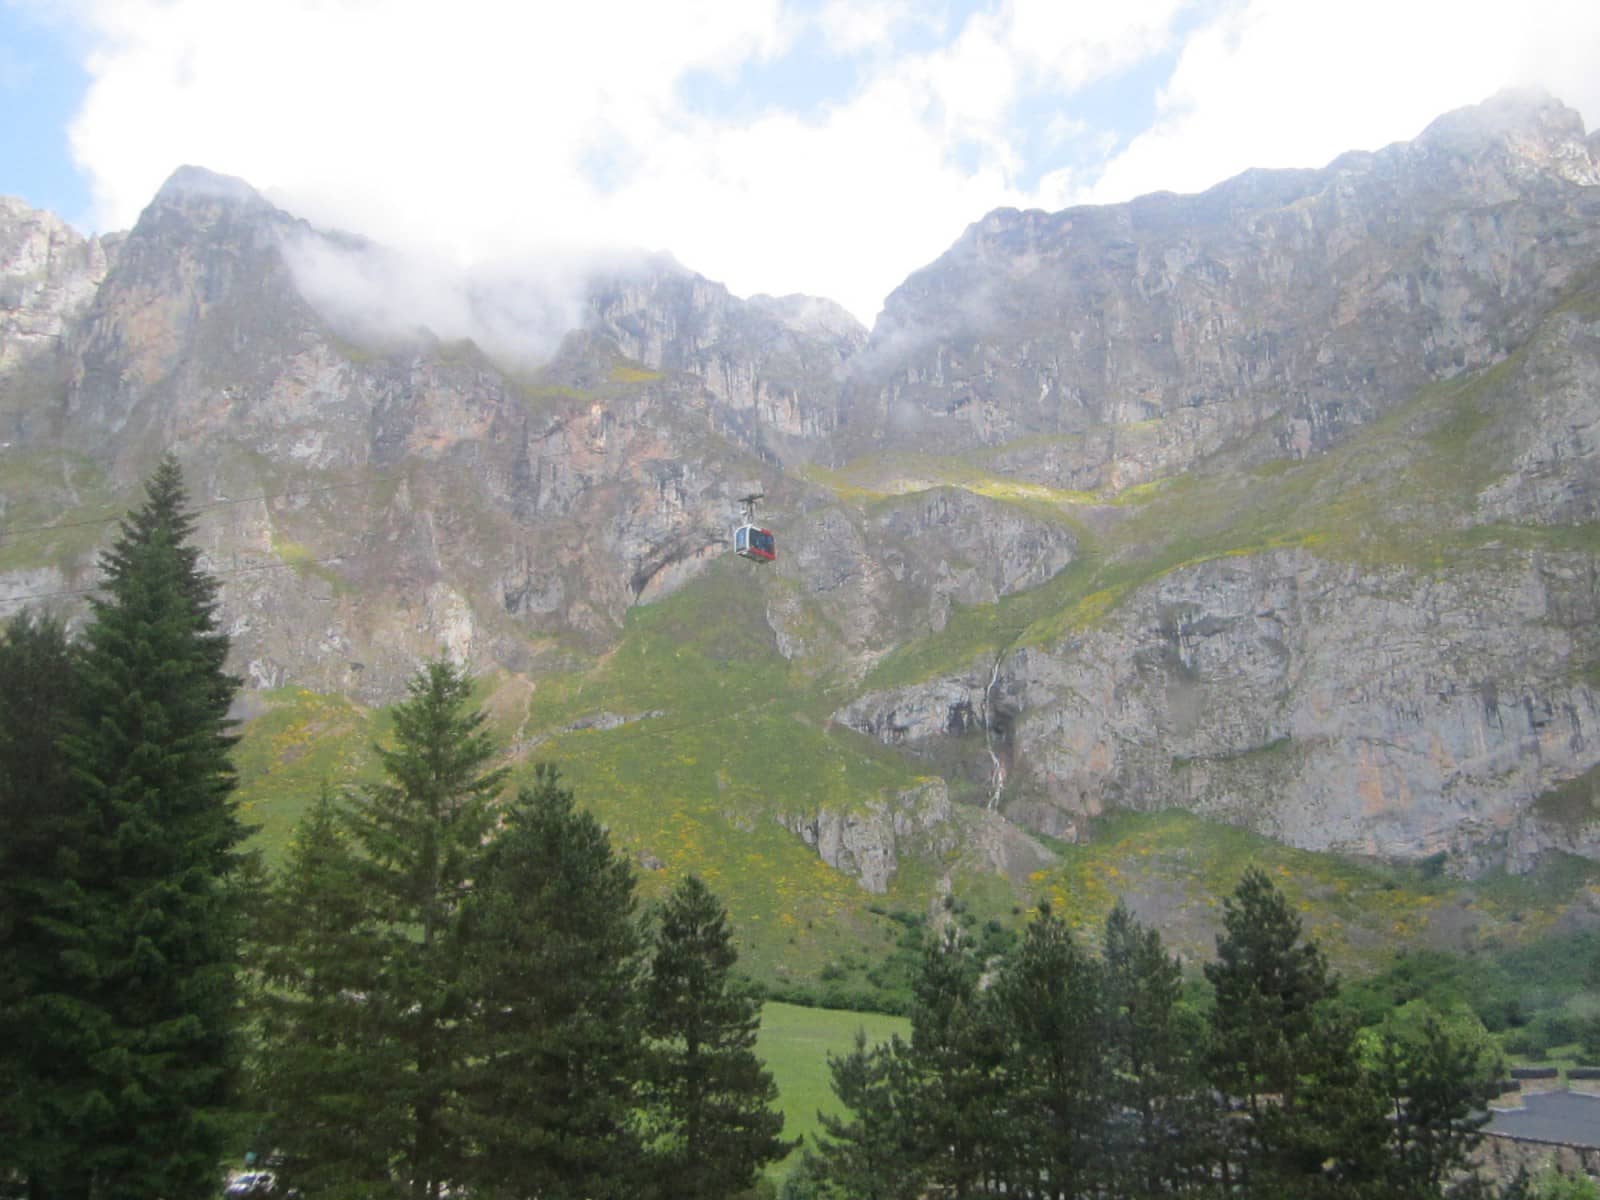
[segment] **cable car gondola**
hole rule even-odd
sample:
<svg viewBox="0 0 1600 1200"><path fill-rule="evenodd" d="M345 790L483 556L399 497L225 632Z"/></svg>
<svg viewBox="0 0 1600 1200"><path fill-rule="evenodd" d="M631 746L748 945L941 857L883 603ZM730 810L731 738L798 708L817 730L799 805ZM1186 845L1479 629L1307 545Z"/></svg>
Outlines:
<svg viewBox="0 0 1600 1200"><path fill-rule="evenodd" d="M743 509L743 523L736 528L734 535L734 548L738 555L757 562L770 562L776 559L775 536L769 531L754 524L755 503L764 497L762 493L755 493L740 498Z"/></svg>

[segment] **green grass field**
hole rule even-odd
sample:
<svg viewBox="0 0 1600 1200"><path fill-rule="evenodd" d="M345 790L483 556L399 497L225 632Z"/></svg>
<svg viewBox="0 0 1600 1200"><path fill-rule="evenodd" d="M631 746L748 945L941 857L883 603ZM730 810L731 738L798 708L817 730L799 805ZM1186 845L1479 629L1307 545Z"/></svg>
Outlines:
<svg viewBox="0 0 1600 1200"><path fill-rule="evenodd" d="M764 1007L757 1051L773 1074L780 1092L779 1105L785 1117L785 1137L806 1137L808 1146L818 1129L817 1110L836 1113L840 1110L831 1090L827 1060L828 1053L848 1053L858 1030L864 1030L869 1044L888 1040L892 1034L910 1035L907 1019L876 1014L803 1007L769 1001ZM798 1162L804 1146L769 1171L777 1178L785 1177Z"/></svg>

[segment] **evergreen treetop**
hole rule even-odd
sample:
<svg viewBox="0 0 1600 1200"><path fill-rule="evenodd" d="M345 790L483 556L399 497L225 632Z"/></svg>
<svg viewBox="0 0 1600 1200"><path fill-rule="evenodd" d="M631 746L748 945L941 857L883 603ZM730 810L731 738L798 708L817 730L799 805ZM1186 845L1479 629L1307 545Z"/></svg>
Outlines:
<svg viewBox="0 0 1600 1200"><path fill-rule="evenodd" d="M1212 1054L1216 1083L1237 1097L1252 1099L1268 1093L1292 1097L1296 1083L1298 1047L1313 1033L1316 1006L1338 992L1320 947L1302 937L1302 923L1284 895L1257 866L1247 868L1234 892L1224 899L1223 932L1217 936L1217 959L1204 965L1204 972L1215 993Z"/></svg>
<svg viewBox="0 0 1600 1200"><path fill-rule="evenodd" d="M49 996L53 1069L73 1100L56 1114L55 1140L67 1149L61 1175L43 1187L94 1200L200 1200L215 1188L224 1129L223 1111L237 1063L236 981L242 917L238 879L243 832L232 797L230 704L238 682L222 669L229 646L215 619L216 584L199 569L199 551L186 543L194 528L177 462L168 456L147 483L145 503L128 516L101 564L106 576L75 664L71 729L60 740L69 814L53 865L55 890L49 922L60 970Z"/></svg>
<svg viewBox="0 0 1600 1200"><path fill-rule="evenodd" d="M644 1181L636 1114L642 1059L640 1011L641 941L635 917L634 874L593 815L580 807L553 767L541 763L530 786L520 790L482 858L479 879L463 916L463 977L470 1002L463 1016L469 1061L462 1075L458 1126L474 1151L466 1173L475 1191L494 1196L632 1197Z"/></svg>
<svg viewBox="0 0 1600 1200"><path fill-rule="evenodd" d="M796 1144L782 1139L783 1117L774 1108L777 1086L755 1053L761 1006L755 991L732 973L738 958L722 904L698 877L689 875L676 886L659 913L654 950L644 996L649 1047L647 1090L653 1152L661 1196L713 1200L749 1189L761 1167L784 1156Z"/></svg>
<svg viewBox="0 0 1600 1200"><path fill-rule="evenodd" d="M72 882L85 831L60 745L77 709L77 660L60 624L23 613L0 631L0 1180L13 1172L27 1180L36 1192L54 1194L75 1158L75 1110L82 1092L81 1063L71 1071L62 1050L80 1035L56 1001L72 984L61 958L74 947L75 932L57 923L75 911L77 896Z"/></svg>

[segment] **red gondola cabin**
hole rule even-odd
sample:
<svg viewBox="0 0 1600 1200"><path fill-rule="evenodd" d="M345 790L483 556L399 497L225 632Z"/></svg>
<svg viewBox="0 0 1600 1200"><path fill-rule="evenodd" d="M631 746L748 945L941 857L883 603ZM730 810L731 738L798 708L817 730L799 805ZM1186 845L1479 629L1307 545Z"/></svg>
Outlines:
<svg viewBox="0 0 1600 1200"><path fill-rule="evenodd" d="M761 562L769 562L776 559L775 537L770 531L746 523L735 530L735 547L737 555Z"/></svg>

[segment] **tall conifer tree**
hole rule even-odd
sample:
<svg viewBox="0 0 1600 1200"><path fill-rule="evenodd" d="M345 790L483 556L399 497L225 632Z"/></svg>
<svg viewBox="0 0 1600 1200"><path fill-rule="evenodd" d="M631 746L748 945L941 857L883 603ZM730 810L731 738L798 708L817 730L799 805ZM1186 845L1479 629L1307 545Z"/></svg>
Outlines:
<svg viewBox="0 0 1600 1200"><path fill-rule="evenodd" d="M927 1192L926 1141L918 1129L913 1084L909 1065L910 1049L897 1034L889 1042L868 1046L864 1031L858 1030L851 1053L828 1056L832 1091L848 1117L822 1111L817 1114L821 1129L815 1153L808 1152L789 1189L802 1195L824 1197L828 1200L914 1200Z"/></svg>
<svg viewBox="0 0 1600 1200"><path fill-rule="evenodd" d="M912 1030L908 1061L914 1080L915 1131L922 1139L930 1183L959 1200L982 1192L999 1179L1013 1122L1008 1110L1002 1071L1006 1049L1006 1033L994 1018L994 1008L979 990L980 967L957 926L952 923L941 936L928 939L913 987Z"/></svg>
<svg viewBox="0 0 1600 1200"><path fill-rule="evenodd" d="M1043 904L1038 917L1031 922L994 986L997 1017L1010 1035L1007 1062L1008 1091L1015 1149L1008 1193L1055 1198L1096 1193L1106 1166L1102 1153L1102 1131L1108 1103L1104 1081L1101 967L1084 952L1063 920Z"/></svg>
<svg viewBox="0 0 1600 1200"><path fill-rule="evenodd" d="M1297 1194L1312 1200L1323 1196L1399 1200L1408 1193L1390 1190L1387 1167L1390 1124L1378 1075L1363 1064L1354 1015L1340 1004L1320 1007L1300 1053L1299 1078L1293 1105L1274 1114L1283 1118L1270 1129L1273 1152L1250 1181L1255 1192L1262 1195Z"/></svg>
<svg viewBox="0 0 1600 1200"><path fill-rule="evenodd" d="M1497 1090L1492 1081L1500 1068L1468 1040L1454 1035L1430 1015L1415 1038L1402 1040L1391 1031L1384 1034L1378 1073L1388 1106L1390 1182L1394 1196L1436 1197L1446 1193L1447 1184L1460 1172L1482 1140L1482 1130L1490 1115L1488 1106Z"/></svg>
<svg viewBox="0 0 1600 1200"><path fill-rule="evenodd" d="M1232 895L1224 899L1223 932L1217 936L1217 959L1203 968L1216 994L1211 1023L1210 1075L1220 1094L1242 1105L1249 1121L1235 1123L1240 1141L1223 1149L1231 1156L1222 1165L1223 1174L1250 1194L1275 1194L1277 1176L1292 1171L1297 1146L1306 1143L1306 1131L1295 1129L1301 1080L1326 1045L1319 1037L1318 1007L1338 991L1319 946L1303 939L1301 921L1281 892L1259 868L1248 867Z"/></svg>
<svg viewBox="0 0 1600 1200"><path fill-rule="evenodd" d="M284 869L269 892L257 930L259 949L254 962L263 1053L255 1075L268 1110L264 1143L285 1152L284 1183L310 1195L367 1195L385 1185L393 1147L404 1143L407 1115L394 1104L374 1103L373 1082L404 1072L402 1048L368 1035L365 989L379 976L374 956L380 944L370 897L363 884L335 802L326 788L297 827Z"/></svg>
<svg viewBox="0 0 1600 1200"><path fill-rule="evenodd" d="M59 955L69 947L51 923L71 908L70 876L85 830L60 745L76 710L76 663L60 624L22 614L0 634L0 1179L13 1174L26 1181L35 1196L59 1195L77 1157L73 1115L81 1080L64 1070L63 1049L77 1034L63 1023L55 1000L66 984Z"/></svg>
<svg viewBox="0 0 1600 1200"><path fill-rule="evenodd" d="M81 661L78 730L64 742L86 831L70 874L72 909L57 926L73 943L61 1010L78 1030L64 1062L87 1070L74 1123L84 1137L76 1162L87 1173L95 1200L192 1200L213 1192L225 1133L220 1118L235 1063L236 980L240 926L238 890L233 886L243 831L234 810L229 707L238 682L223 670L229 640L216 628L215 583L198 568L198 551L187 543L194 528L177 462L169 455L147 483L147 501L124 521L114 546L103 559L105 597L95 601Z"/></svg>
<svg viewBox="0 0 1600 1200"><path fill-rule="evenodd" d="M468 1007L460 931L462 907L478 875L506 771L490 766L497 750L486 729L486 714L471 705L471 681L464 671L445 660L428 663L408 684L408 698L394 709L394 745L377 749L386 778L364 790L350 808L346 819L359 861L358 876L370 906L371 942L360 954L361 1035L373 1074L367 1081L378 1125L396 1127L394 1174L417 1200L434 1200L465 1176L464 1148L452 1125L461 1071L468 1051L462 1019Z"/></svg>
<svg viewBox="0 0 1600 1200"><path fill-rule="evenodd" d="M761 1166L782 1157L794 1145L781 1139L783 1116L774 1109L777 1087L754 1051L761 1004L751 989L731 974L737 958L723 906L698 877L688 876L679 883L662 909L646 992L647 1031L652 1040L648 1075L661 1195L673 1198L715 1200L750 1188Z"/></svg>
<svg viewBox="0 0 1600 1200"><path fill-rule="evenodd" d="M1120 1116L1108 1139L1107 1156L1113 1178L1113 1195L1148 1196L1175 1188L1178 1182L1196 1171L1197 1148L1192 1137L1201 1109L1199 1064L1195 1049L1197 1029L1180 1006L1182 979L1179 960L1167 954L1158 932L1139 923L1120 898L1105 921L1103 949L1106 1050L1111 1103Z"/></svg>
<svg viewBox="0 0 1600 1200"><path fill-rule="evenodd" d="M520 791L483 859L479 879L463 917L465 985L471 1003L465 1018L470 1067L464 1074L457 1127L472 1150L468 1176L475 1194L498 1197L616 1198L638 1196L642 1176L635 1113L641 1057L639 936L635 924L632 868L612 848L607 834L591 813L579 809L552 766L539 765L533 786Z"/></svg>
<svg viewBox="0 0 1600 1200"><path fill-rule="evenodd" d="M1248 867L1232 895L1224 899L1224 929L1217 939L1217 959L1203 968L1215 991L1213 1060L1218 1084L1235 1096L1251 1100L1268 1093L1292 1100L1299 1069L1299 1052L1314 1027L1316 1005L1337 992L1320 947L1303 939L1301 921L1282 894L1260 868Z"/></svg>

